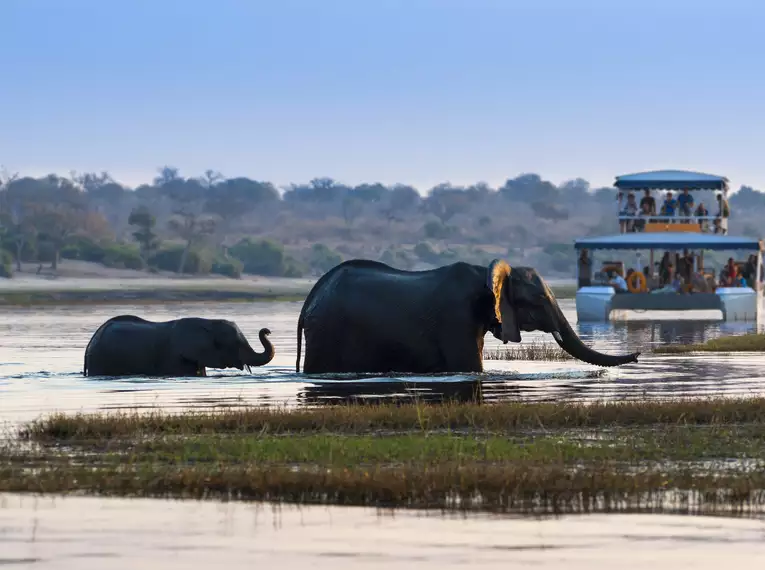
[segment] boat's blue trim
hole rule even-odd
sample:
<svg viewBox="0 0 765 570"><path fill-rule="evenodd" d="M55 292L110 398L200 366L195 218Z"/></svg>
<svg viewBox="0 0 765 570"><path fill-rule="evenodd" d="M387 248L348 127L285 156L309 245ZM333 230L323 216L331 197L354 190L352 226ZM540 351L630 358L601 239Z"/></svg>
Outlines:
<svg viewBox="0 0 765 570"><path fill-rule="evenodd" d="M722 190L728 188L728 181L726 177L703 173L678 170L662 170L629 174L616 177L615 187L625 190L647 189L680 190L687 188L691 190Z"/></svg>
<svg viewBox="0 0 765 570"><path fill-rule="evenodd" d="M605 250L641 250L656 249L671 250L698 249L719 251L730 250L743 250L758 251L760 247L760 241L754 238L712 234L681 232L641 232L583 238L575 240L574 245L576 249Z"/></svg>

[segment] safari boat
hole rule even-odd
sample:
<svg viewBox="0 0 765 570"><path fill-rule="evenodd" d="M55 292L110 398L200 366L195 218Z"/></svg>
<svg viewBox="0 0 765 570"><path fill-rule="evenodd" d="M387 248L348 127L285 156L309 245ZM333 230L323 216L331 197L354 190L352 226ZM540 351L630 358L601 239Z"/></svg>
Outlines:
<svg viewBox="0 0 765 570"><path fill-rule="evenodd" d="M721 321L758 321L762 307L763 283L762 260L763 240L727 235L727 219L721 224L723 205L727 208L728 181L724 177L685 171L655 171L617 177L614 185L618 190L620 234L589 237L576 240L574 245L579 257L576 302L578 322L606 322L613 319L615 314L627 311L719 311ZM703 211L673 211L671 203L658 214L648 206L637 215L624 207L625 192L629 201L636 202L635 192L654 197L656 204L664 203L667 195L655 195L655 191L671 193L682 192L687 197L691 192L694 199L703 191L716 193L715 200L720 206L713 215ZM729 263L751 278L732 283L717 283L715 272L704 268L704 252L728 252ZM672 275L672 285L667 282L667 274L682 265L686 279ZM617 274L627 281L627 291L619 290L613 284ZM595 263L594 254L607 251L608 258ZM589 275L582 275L582 267L589 267Z"/></svg>

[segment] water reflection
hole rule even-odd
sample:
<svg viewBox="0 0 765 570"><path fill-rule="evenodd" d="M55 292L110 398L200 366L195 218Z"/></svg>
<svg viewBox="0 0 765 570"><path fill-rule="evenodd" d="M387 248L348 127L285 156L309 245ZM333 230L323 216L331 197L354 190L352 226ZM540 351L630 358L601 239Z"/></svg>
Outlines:
<svg viewBox="0 0 765 570"><path fill-rule="evenodd" d="M14 567L99 569L170 568L211 568L222 565L228 568L317 568L330 570L410 568L437 569L473 567L504 569L517 566L574 570L618 567L623 570L651 568L657 570L691 567L695 570L717 569L724 565L755 569L765 553L762 520L662 515L597 515L536 518L479 514L472 515L403 511L391 512L373 508L275 505L254 503L67 497L56 498L0 494L0 563Z"/></svg>
<svg viewBox="0 0 765 570"><path fill-rule="evenodd" d="M483 383L479 381L404 382L396 381L358 382L344 381L338 382L305 385L298 391L297 398L299 403L309 405L368 404L393 403L408 403L416 401L427 403L466 402L479 403L483 401Z"/></svg>

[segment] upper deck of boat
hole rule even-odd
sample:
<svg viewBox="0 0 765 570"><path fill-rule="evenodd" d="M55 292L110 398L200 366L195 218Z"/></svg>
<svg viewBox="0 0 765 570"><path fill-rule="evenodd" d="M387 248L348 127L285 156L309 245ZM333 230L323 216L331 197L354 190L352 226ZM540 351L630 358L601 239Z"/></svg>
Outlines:
<svg viewBox="0 0 765 570"><path fill-rule="evenodd" d="M679 170L659 170L617 176L614 185L617 190L618 216L621 233L636 232L673 232L726 234L730 211L727 205L729 182L726 177L698 172ZM689 208L684 210L678 198L687 191L692 199ZM650 211L644 211L642 198L650 197L654 199L654 208ZM705 200L695 194L711 192L712 196ZM722 215L723 203L728 211L728 216Z"/></svg>

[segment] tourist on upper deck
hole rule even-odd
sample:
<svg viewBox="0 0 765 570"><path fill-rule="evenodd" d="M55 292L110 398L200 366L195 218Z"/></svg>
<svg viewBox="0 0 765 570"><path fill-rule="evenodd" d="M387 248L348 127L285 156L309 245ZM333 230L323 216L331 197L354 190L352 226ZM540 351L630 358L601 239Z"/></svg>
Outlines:
<svg viewBox="0 0 765 570"><path fill-rule="evenodd" d="M690 219L692 210L693 210L694 202L692 195L689 192L689 188L684 188L682 193L678 196L677 200L677 204L680 214Z"/></svg>
<svg viewBox="0 0 765 570"><path fill-rule="evenodd" d="M588 254L588 250L584 249L581 252L578 262L578 288L591 286L592 282L592 262Z"/></svg>
<svg viewBox="0 0 765 570"><path fill-rule="evenodd" d="M638 212L638 208L636 200L634 193L629 192L627 198L627 202L624 209L620 212L621 216L628 216L632 217L636 216ZM622 224L622 230L628 232L633 232L635 228L634 227L634 220L629 220Z"/></svg>
<svg viewBox="0 0 765 570"><path fill-rule="evenodd" d="M656 216L656 204L655 200L651 195L650 189L644 189L644 196L641 200L639 205L640 207L641 213L645 213L647 208L647 216Z"/></svg>
<svg viewBox="0 0 765 570"><path fill-rule="evenodd" d="M695 211L695 216L700 218L704 218L710 215L704 204L701 201ZM709 228L708 224L708 220L704 219L699 220L699 225L702 232L707 232Z"/></svg>
<svg viewBox="0 0 765 570"><path fill-rule="evenodd" d="M674 217L677 206L677 201L673 197L672 192L667 192L665 201L663 202L662 209L662 215L669 217ZM667 223L672 222L668 220Z"/></svg>
<svg viewBox="0 0 765 570"><path fill-rule="evenodd" d="M720 232L725 236L728 232L728 220L730 213L730 208L727 199L723 198L723 194L718 194L717 197L718 206L717 219L719 220L719 224L714 224L717 226L719 225ZM714 233L718 233L717 231Z"/></svg>
<svg viewBox="0 0 765 570"><path fill-rule="evenodd" d="M650 207L647 203L641 201L641 210L639 214L639 219L635 220L634 224L634 228L636 232L641 232L645 230L646 224L650 217L655 215L655 212L651 212Z"/></svg>

